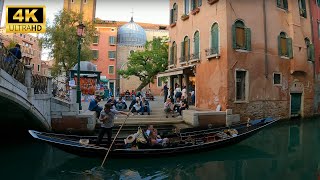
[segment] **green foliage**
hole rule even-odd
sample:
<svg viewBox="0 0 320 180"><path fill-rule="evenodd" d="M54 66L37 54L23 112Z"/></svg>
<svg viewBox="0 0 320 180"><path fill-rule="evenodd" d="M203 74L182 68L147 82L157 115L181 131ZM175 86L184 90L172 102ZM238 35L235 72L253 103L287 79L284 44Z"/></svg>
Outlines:
<svg viewBox="0 0 320 180"><path fill-rule="evenodd" d="M67 71L71 69L77 63L78 53L78 45L79 39L77 35L77 26L81 21L85 26L85 34L81 42L82 49L81 50L81 60L84 61L92 60L92 52L90 49L90 44L92 43L93 37L97 33L93 23L87 22L82 21L82 14L79 14L71 11L61 10L55 17L52 26L48 26L46 32L44 36L41 40L43 47L49 49L49 56L55 60L55 63L53 64L52 75L57 76L62 68Z"/></svg>
<svg viewBox="0 0 320 180"><path fill-rule="evenodd" d="M140 79L141 83L137 89L139 92L143 88L149 83L153 83L155 78L158 73L163 72L167 69L168 63L168 46L167 39L155 38L154 40L146 43L144 51L138 51L134 52L129 56L128 60L127 69L125 70L118 70L118 73L125 78L132 76L136 76Z"/></svg>
<svg viewBox="0 0 320 180"><path fill-rule="evenodd" d="M13 40L10 40L9 45L5 48L9 49L14 48L16 44L17 44L19 43Z"/></svg>

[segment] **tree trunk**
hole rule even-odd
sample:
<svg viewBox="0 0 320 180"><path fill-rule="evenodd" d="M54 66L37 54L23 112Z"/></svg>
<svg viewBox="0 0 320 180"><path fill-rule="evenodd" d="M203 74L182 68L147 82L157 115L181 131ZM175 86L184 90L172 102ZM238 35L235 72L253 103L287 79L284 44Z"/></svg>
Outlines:
<svg viewBox="0 0 320 180"><path fill-rule="evenodd" d="M146 86L150 83L146 81L142 81L138 88L137 87L136 92L139 91L140 91Z"/></svg>

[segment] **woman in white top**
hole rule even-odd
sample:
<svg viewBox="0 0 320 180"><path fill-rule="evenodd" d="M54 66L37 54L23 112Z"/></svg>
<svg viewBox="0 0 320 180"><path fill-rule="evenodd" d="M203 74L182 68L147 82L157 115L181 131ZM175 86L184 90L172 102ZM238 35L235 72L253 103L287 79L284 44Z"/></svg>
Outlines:
<svg viewBox="0 0 320 180"><path fill-rule="evenodd" d="M188 98L186 87L184 87L182 91L182 98L181 99L183 100Z"/></svg>

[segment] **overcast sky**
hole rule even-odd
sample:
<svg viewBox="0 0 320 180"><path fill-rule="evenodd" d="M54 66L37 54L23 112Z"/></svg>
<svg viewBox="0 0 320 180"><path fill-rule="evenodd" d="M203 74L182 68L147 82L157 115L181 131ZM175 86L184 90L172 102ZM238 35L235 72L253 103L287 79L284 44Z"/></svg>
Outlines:
<svg viewBox="0 0 320 180"><path fill-rule="evenodd" d="M142 22L158 24L168 24L169 20L169 0L97 0L96 11L96 17L105 20L130 21L132 14L132 8L135 22ZM63 9L63 0L5 0L1 24L2 28L5 24L6 14L5 5L46 5L46 15L49 22L52 22L56 13ZM48 50L43 49L42 54L42 60L48 59Z"/></svg>
<svg viewBox="0 0 320 180"><path fill-rule="evenodd" d="M134 20L137 22L142 22L160 24L168 24L169 20L169 0L97 0L96 13L96 17L105 20L130 21L131 13L133 8L134 16ZM1 26L5 25L5 5L45 5L47 9L47 20L52 21L55 14L63 8L63 0L5 0L2 18Z"/></svg>

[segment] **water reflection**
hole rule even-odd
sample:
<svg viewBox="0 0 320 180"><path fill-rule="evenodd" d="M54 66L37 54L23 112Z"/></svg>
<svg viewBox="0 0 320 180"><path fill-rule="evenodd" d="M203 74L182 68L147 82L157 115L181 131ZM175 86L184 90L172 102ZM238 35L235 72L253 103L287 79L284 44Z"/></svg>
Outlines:
<svg viewBox="0 0 320 180"><path fill-rule="evenodd" d="M21 177L26 175L32 179L147 179L212 179L238 180L290 179L316 179L320 177L320 157L319 153L320 149L320 121L316 119L312 120L304 120L304 123L296 122L283 122L264 130L252 137L236 145L214 151L183 155L165 158L145 159L112 159L108 161L106 168L100 169L101 159L94 159L82 158L65 153L50 146L40 143L29 143L20 147L14 147L15 151L6 151L0 150L1 161L5 157L6 166L1 166L1 171L5 170L12 174L4 177ZM22 171L21 176L14 174L17 171Z"/></svg>

